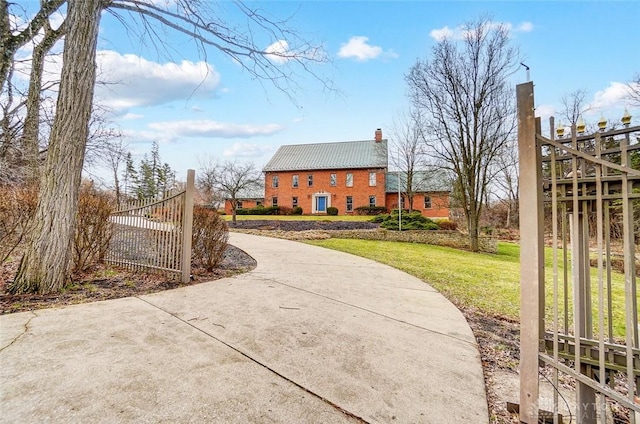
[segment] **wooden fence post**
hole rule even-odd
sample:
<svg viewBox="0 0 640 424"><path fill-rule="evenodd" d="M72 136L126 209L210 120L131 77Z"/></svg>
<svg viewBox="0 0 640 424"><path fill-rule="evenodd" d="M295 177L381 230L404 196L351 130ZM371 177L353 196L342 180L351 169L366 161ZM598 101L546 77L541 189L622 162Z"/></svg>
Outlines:
<svg viewBox="0 0 640 424"><path fill-rule="evenodd" d="M191 261L192 239L193 215L193 208L195 185L195 170L189 169L187 172L187 181L185 197L183 220L183 238L182 242L183 246L182 269L182 281L185 285L190 282L191 274Z"/></svg>
<svg viewBox="0 0 640 424"><path fill-rule="evenodd" d="M540 154L536 140L536 123L534 115L534 103L533 82L517 85L519 165L520 175L520 213L521 251L520 256L521 272L520 283L521 287L520 340L520 422L533 424L538 422L539 399L539 341L544 331L544 285L543 215Z"/></svg>

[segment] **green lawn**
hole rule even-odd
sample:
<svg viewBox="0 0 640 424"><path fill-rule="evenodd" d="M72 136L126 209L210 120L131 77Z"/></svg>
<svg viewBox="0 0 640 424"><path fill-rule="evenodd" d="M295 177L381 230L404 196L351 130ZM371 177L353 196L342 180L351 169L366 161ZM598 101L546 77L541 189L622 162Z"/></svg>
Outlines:
<svg viewBox="0 0 640 424"><path fill-rule="evenodd" d="M519 244L499 242L497 254L474 253L446 247L421 244L359 240L328 239L308 242L315 245L350 253L393 266L419 278L432 286L459 305L476 307L482 311L518 320L520 307L519 264ZM612 287L614 306L614 335L619 337L624 335L624 277L618 273L614 273ZM553 270L551 259L551 249L548 249L546 268L547 282L546 311L547 327L551 327L553 314L551 292ZM594 304L598 304L597 279L595 269L592 278ZM559 268L560 284L562 286L562 268ZM563 307L560 299L561 312Z"/></svg>
<svg viewBox="0 0 640 424"><path fill-rule="evenodd" d="M237 215L236 217L238 221L249 220L273 220L296 221L368 221L373 217L364 215L342 216L314 215ZM222 218L227 221L231 221L232 217L231 215L222 215Z"/></svg>

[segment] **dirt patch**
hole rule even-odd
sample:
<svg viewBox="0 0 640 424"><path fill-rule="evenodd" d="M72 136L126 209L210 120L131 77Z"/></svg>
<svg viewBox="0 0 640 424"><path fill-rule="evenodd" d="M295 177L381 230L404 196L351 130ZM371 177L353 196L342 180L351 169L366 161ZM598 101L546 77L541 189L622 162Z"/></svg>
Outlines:
<svg viewBox="0 0 640 424"><path fill-rule="evenodd" d="M153 273L138 273L112 266L102 266L90 272L74 276L73 283L61 293L45 295L27 293L14 295L7 293L7 289L15 274L18 264L18 259L9 260L3 264L0 269L0 314L4 314L74 304L142 295L214 280L234 275L251 270L256 266L256 261L243 251L233 246L228 245L225 251L223 260L220 266L212 272L208 272L203 269L192 268L193 278L189 284L183 284L180 280L168 278L164 275Z"/></svg>

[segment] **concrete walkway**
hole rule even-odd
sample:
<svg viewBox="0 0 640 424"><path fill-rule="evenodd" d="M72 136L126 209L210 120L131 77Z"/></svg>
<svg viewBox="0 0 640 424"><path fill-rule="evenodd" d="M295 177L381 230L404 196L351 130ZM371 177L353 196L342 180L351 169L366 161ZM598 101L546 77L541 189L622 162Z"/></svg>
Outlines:
<svg viewBox="0 0 640 424"><path fill-rule="evenodd" d="M475 340L462 314L430 286L402 272L373 261L296 242L232 233L230 242L253 256L259 264L254 271L230 278L150 295L9 315L0 317L0 423L76 422L267 423L486 423L488 416L482 370Z"/></svg>

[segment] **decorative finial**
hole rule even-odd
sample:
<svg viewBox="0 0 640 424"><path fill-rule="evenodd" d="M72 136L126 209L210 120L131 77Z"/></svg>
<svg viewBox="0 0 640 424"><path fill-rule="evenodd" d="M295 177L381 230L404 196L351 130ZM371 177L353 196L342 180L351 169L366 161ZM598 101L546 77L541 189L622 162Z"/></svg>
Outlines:
<svg viewBox="0 0 640 424"><path fill-rule="evenodd" d="M607 121L604 116L603 113L597 125L598 125L599 128L601 132L605 130L607 125Z"/></svg>
<svg viewBox="0 0 640 424"><path fill-rule="evenodd" d="M576 129L579 134L583 134L585 132L586 126L586 125L582 116L580 116L576 124Z"/></svg>
<svg viewBox="0 0 640 424"><path fill-rule="evenodd" d="M624 124L622 125L628 126L630 125L632 116L631 116L627 109L626 107L623 115L621 119L621 122Z"/></svg>

